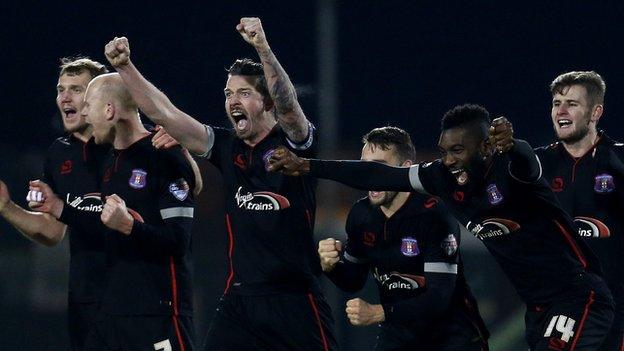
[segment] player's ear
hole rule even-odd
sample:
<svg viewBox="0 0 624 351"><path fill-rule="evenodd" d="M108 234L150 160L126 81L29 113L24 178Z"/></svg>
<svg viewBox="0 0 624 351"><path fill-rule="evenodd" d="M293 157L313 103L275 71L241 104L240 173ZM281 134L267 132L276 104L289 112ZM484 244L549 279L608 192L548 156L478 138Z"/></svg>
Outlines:
<svg viewBox="0 0 624 351"><path fill-rule="evenodd" d="M404 167L411 167L409 166L413 165L413 161L408 159L408 160L403 161L403 163L399 166Z"/></svg>
<svg viewBox="0 0 624 351"><path fill-rule="evenodd" d="M490 139L486 137L480 144L479 154L485 159L489 157L493 154L493 146Z"/></svg>
<svg viewBox="0 0 624 351"><path fill-rule="evenodd" d="M108 102L105 107L105 112L106 120L109 121L113 120L115 116L115 107L113 103L109 102Z"/></svg>
<svg viewBox="0 0 624 351"><path fill-rule="evenodd" d="M604 108L602 104L596 104L592 109L591 120L592 122L596 122L596 124L601 117L603 113L603 110Z"/></svg>

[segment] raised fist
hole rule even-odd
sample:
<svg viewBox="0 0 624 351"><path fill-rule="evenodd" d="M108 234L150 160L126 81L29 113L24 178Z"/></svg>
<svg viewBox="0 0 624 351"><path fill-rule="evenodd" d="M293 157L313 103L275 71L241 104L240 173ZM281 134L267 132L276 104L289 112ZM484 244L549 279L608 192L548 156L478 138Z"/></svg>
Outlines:
<svg viewBox="0 0 624 351"><path fill-rule="evenodd" d="M329 272L333 270L336 264L340 258L340 253L342 250L342 246L341 242L333 238L330 238L319 241L318 250L319 255L322 269L325 272Z"/></svg>
<svg viewBox="0 0 624 351"><path fill-rule="evenodd" d="M45 182L39 180L29 181L29 192L26 199L28 202L28 206L35 211L40 212L52 214L56 219L60 217L64 205L63 202L52 190Z"/></svg>
<svg viewBox="0 0 624 351"><path fill-rule="evenodd" d="M116 37L108 43L105 47L105 56L112 66L116 68L122 66L127 65L130 61L130 48L128 40L126 37Z"/></svg>
<svg viewBox="0 0 624 351"><path fill-rule="evenodd" d="M253 46L257 49L264 49L268 48L268 44L261 22L259 18L247 18L241 18L240 23L236 25L236 30L240 33L244 40Z"/></svg>
<svg viewBox="0 0 624 351"><path fill-rule="evenodd" d="M134 220L132 216L129 212L124 201L117 195L115 194L107 197L101 215L101 219L104 225L112 229L127 235L131 232Z"/></svg>
<svg viewBox="0 0 624 351"><path fill-rule="evenodd" d="M511 123L504 117L498 117L492 121L491 125L489 129L489 137L491 145L500 153L506 152L510 150L513 146L513 128Z"/></svg>

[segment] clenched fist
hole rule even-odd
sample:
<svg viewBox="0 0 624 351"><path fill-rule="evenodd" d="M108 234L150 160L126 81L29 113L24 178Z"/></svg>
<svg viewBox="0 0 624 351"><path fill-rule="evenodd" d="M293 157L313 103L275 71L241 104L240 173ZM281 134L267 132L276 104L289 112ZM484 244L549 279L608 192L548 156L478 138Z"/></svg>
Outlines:
<svg viewBox="0 0 624 351"><path fill-rule="evenodd" d="M130 61L130 48L128 40L126 37L116 37L108 43L105 47L105 56L112 66L116 68L122 66L127 65Z"/></svg>
<svg viewBox="0 0 624 351"><path fill-rule="evenodd" d="M371 304L360 298L354 298L346 302L346 312L351 324L355 326L366 326L377 323L383 322L385 319L385 314L382 305L376 304Z"/></svg>
<svg viewBox="0 0 624 351"><path fill-rule="evenodd" d="M511 123L504 117L498 117L492 121L491 125L489 129L489 137L491 145L500 153L506 152L510 150L513 146L513 128Z"/></svg>
<svg viewBox="0 0 624 351"><path fill-rule="evenodd" d="M105 226L112 229L127 235L131 232L134 220L128 210L124 201L117 195L115 194L107 197L101 215L101 219Z"/></svg>
<svg viewBox="0 0 624 351"><path fill-rule="evenodd" d="M340 253L342 250L342 246L341 242L333 238L329 238L319 241L318 250L321 265L323 272L331 272L340 258Z"/></svg>
<svg viewBox="0 0 624 351"><path fill-rule="evenodd" d="M259 18L247 18L241 18L239 24L237 24L236 29L240 34L244 40L253 46L258 50L264 50L269 48L268 44L261 22Z"/></svg>
<svg viewBox="0 0 624 351"><path fill-rule="evenodd" d="M26 199L28 202L28 206L35 211L40 212L52 214L55 218L59 218L62 212L64 204L62 199L58 198L51 188L44 182L39 180L29 181L29 192Z"/></svg>

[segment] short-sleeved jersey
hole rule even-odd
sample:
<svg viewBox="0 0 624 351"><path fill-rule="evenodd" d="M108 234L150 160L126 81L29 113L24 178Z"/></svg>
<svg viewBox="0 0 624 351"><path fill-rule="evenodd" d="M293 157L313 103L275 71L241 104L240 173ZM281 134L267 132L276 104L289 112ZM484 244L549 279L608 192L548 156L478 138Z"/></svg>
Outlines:
<svg viewBox="0 0 624 351"><path fill-rule="evenodd" d="M366 263L371 267L378 287L382 304L396 302L418 296L426 289L425 272L432 272L452 274L458 274L454 299L463 299L468 291L459 258L460 229L456 221L445 209L438 199L415 193L411 193L405 204L388 219L378 206L373 206L367 198L359 200L350 211L346 224L347 240L344 251L344 259L357 263Z"/></svg>
<svg viewBox="0 0 624 351"><path fill-rule="evenodd" d="M109 195L116 194L122 199L135 220L131 233L127 235L108 229L106 233L106 244L108 256L108 280L102 308L103 313L125 315L143 315L147 314L192 316L191 251L191 229L194 212L194 200L191 188L195 183L192 169L179 147L166 150L156 150L152 145L149 137L145 137L123 150L113 150L106 161L102 185L102 195L104 199Z"/></svg>
<svg viewBox="0 0 624 351"><path fill-rule="evenodd" d="M622 210L624 206L624 144L615 142L602 132L600 132L598 142L580 158L573 158L560 142L536 149L536 153L544 166L543 175L565 210L573 216L579 234L597 255L604 271L606 280L615 299L620 323L624 324L624 259L624 216Z"/></svg>
<svg viewBox="0 0 624 351"><path fill-rule="evenodd" d="M410 172L413 187L441 197L452 210L459 221L481 240L500 265L524 302L528 304L542 304L551 302L566 294L583 294L591 288L609 295L600 279L594 273L600 274L600 268L595 256L575 233L571 218L560 206L545 180L541 177L533 182L525 182L514 177L510 172L509 154L495 154L490 167L482 179L473 179L466 185L459 185L440 160L413 166Z"/></svg>
<svg viewBox="0 0 624 351"><path fill-rule="evenodd" d="M42 179L66 204L81 211L101 213L102 205L100 195L101 163L111 147L96 145L92 138L86 143L70 135L56 139L49 148L46 154ZM69 301L79 303L97 302L101 300L105 283L104 275L106 260L103 234L96 229L88 230L68 227L68 232L70 243L69 290Z"/></svg>
<svg viewBox="0 0 624 351"><path fill-rule="evenodd" d="M225 190L226 226L229 238L229 272L226 284L226 292L251 295L287 292L317 291L320 272L320 264L313 237L316 204L315 197L316 181L308 177L290 177L267 171L268 161L273 151L279 146L284 145L302 157L313 157L316 153L316 131L310 123L307 139L299 145L289 140L278 124L266 137L253 147L248 145L231 130L207 127L214 135L214 143L210 153L210 160L222 173Z"/></svg>

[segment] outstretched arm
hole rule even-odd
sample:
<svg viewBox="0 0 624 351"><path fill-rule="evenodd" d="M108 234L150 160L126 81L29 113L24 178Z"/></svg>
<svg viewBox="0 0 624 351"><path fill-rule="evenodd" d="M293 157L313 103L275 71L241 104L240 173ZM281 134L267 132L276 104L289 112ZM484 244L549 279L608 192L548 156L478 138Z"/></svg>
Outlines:
<svg viewBox="0 0 624 351"><path fill-rule="evenodd" d="M499 117L493 120L489 131L490 137L490 142L499 153L507 153L510 159L509 170L511 176L522 182L533 182L538 180L541 176L542 172L541 165L531 146L526 141L518 139L514 139L513 134L513 125L504 117Z"/></svg>
<svg viewBox="0 0 624 351"><path fill-rule="evenodd" d="M242 18L236 28L243 38L246 41L255 48L263 65L265 75L270 95L273 101L278 122L289 138L294 142L303 142L309 135L308 121L297 99L297 95L294 87L289 77L270 48L259 18Z"/></svg>
<svg viewBox="0 0 624 351"><path fill-rule="evenodd" d="M209 134L204 125L192 117L177 108L164 93L159 90L142 75L130 60L130 48L128 40L124 37L118 38L116 37L105 46L105 54L108 60L117 71L140 110L151 120L156 124L162 125L172 137L178 140L180 144L195 154L203 154L207 152Z"/></svg>
<svg viewBox="0 0 624 351"><path fill-rule="evenodd" d="M0 181L0 215L4 218L25 237L30 240L47 246L51 246L55 245L63 239L67 226L58 221L49 214L28 211L11 201L8 189L4 182Z"/></svg>

